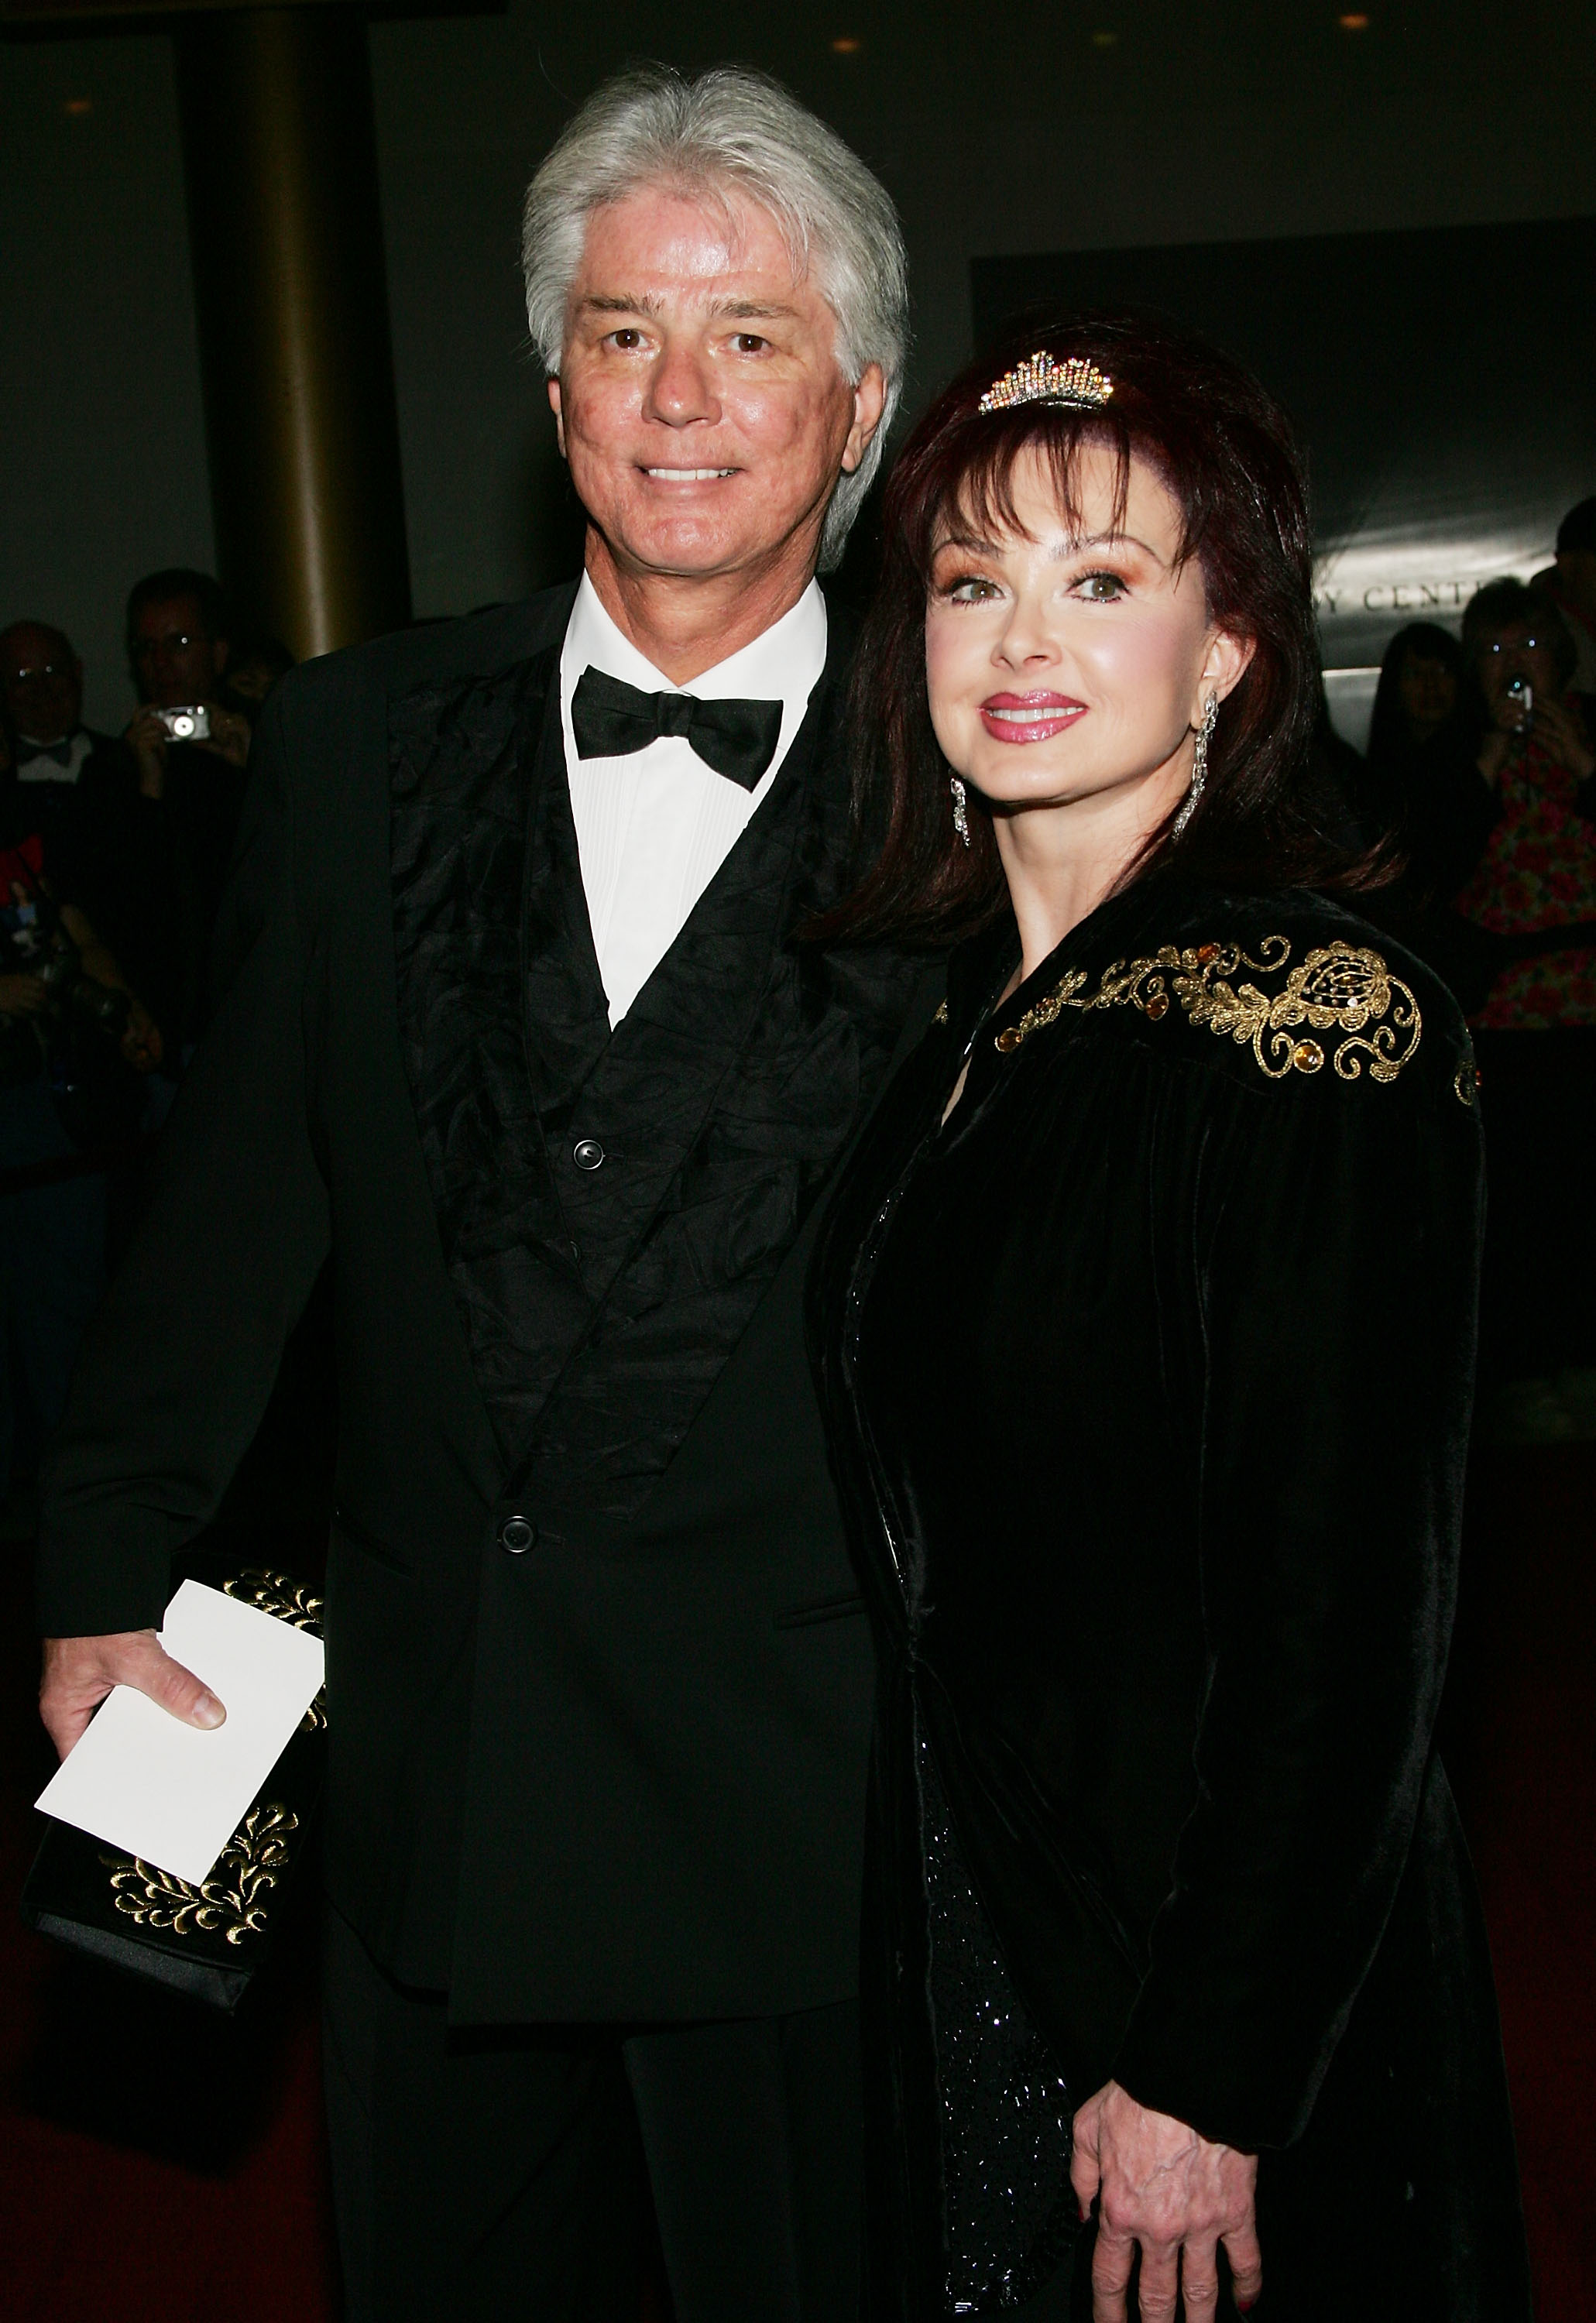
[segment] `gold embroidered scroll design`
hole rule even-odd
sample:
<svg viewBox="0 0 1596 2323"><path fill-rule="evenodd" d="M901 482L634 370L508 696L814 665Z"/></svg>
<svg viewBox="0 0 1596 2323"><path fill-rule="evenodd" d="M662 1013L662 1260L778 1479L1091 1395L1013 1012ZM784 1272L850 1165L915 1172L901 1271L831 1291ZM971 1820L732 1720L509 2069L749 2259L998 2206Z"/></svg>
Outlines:
<svg viewBox="0 0 1596 2323"><path fill-rule="evenodd" d="M195 1886L141 1859L102 1854L100 1860L111 1870L115 1908L142 1927L183 1937L220 1932L234 1948L264 1926L265 1900L289 1864L290 1835L299 1828L298 1817L282 1804L264 1804L251 1810L204 1883Z"/></svg>
<svg viewBox="0 0 1596 2323"><path fill-rule="evenodd" d="M1326 1049L1312 1033L1340 1033L1328 1059L1340 1079L1393 1082L1420 1045L1423 1022L1415 995L1375 950L1338 941L1309 951L1297 967L1289 967L1293 944L1282 935L1262 939L1258 958L1235 944L1207 943L1194 947L1165 946L1153 955L1112 965L1089 994L1084 971L1073 968L1050 993L995 1037L999 1051L1012 1054L1033 1031L1051 1024L1067 1009L1092 1011L1129 1005L1155 1024L1169 1013L1172 997L1191 1023L1251 1049L1261 1070L1270 1079L1318 1072L1326 1061ZM1271 995L1243 972L1286 981Z"/></svg>
<svg viewBox="0 0 1596 2323"><path fill-rule="evenodd" d="M289 1576L268 1568L247 1568L224 1583L224 1593L296 1628L319 1635L325 1600Z"/></svg>
<svg viewBox="0 0 1596 2323"><path fill-rule="evenodd" d="M324 1599L290 1577L268 1568L247 1568L223 1584L224 1593L292 1626L320 1637ZM306 1712L299 1731L314 1731L327 1727L325 1685Z"/></svg>

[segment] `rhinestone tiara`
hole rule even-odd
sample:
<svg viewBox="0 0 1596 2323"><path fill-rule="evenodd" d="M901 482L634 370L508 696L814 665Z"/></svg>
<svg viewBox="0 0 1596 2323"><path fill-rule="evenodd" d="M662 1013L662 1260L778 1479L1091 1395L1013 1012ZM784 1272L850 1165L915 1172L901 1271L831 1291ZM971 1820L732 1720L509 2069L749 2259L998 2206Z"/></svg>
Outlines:
<svg viewBox="0 0 1596 2323"><path fill-rule="evenodd" d="M1060 365L1046 351L1038 351L998 379L980 398L978 409L981 413L993 413L1039 401L1073 409L1099 409L1113 397L1113 383L1094 363L1075 355Z"/></svg>

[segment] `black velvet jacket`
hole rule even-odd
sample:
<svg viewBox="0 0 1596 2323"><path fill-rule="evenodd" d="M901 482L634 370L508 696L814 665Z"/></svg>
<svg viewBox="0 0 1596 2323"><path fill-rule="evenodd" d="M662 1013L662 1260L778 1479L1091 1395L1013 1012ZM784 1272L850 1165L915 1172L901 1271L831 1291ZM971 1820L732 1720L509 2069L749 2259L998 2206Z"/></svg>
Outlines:
<svg viewBox="0 0 1596 2323"><path fill-rule="evenodd" d="M676 2018L775 2013L840 2000L854 1991L871 1667L804 1353L801 1290L821 1192L881 1083L922 969L901 958L796 947L793 933L848 880L848 786L839 702L848 638L835 622L826 672L771 790L631 1010L611 1034L588 925L557 719L557 659L573 592L310 663L273 693L252 753L250 809L219 945L223 1000L161 1144L150 1213L87 1341L45 1501L40 1611L55 1635L131 1628L160 1618L178 1553L206 1522L258 1422L283 1342L324 1260L333 1259L341 1421L326 1622L331 1752L326 1857L331 1895L376 1957L408 1984L448 1988L457 2020Z"/></svg>
<svg viewBox="0 0 1596 2323"><path fill-rule="evenodd" d="M880 1663L866 1966L873 2139L871 2320L998 2310L1069 2264L1069 2116L1112 2074L1140 2101L1264 2158L1260 2199L1268 2315L1335 2318L1368 2311L1491 2322L1527 2313L1523 2252L1489 1965L1449 1795L1430 1740L1448 1642L1471 1391L1481 1180L1474 1065L1457 1011L1434 978L1335 906L1301 894L1248 900L1161 878L1110 899L994 1013L1018 950L1011 922L955 955L947 1011L884 1098L829 1210L812 1281L812 1343ZM968 1084L946 1127L940 1117L968 1053Z"/></svg>

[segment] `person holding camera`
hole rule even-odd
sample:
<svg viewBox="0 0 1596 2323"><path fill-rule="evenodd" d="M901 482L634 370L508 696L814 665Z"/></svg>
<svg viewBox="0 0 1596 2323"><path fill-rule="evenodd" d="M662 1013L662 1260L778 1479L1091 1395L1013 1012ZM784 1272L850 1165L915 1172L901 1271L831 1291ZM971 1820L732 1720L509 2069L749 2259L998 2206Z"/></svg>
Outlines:
<svg viewBox="0 0 1596 2323"><path fill-rule="evenodd" d="M138 766L143 795L157 800L164 795L171 745L200 752L238 771L245 767L252 732L244 715L223 702L223 683L230 657L230 620L222 590L211 576L184 568L171 568L148 575L133 586L127 606L128 650L142 704L124 735Z"/></svg>
<svg viewBox="0 0 1596 2323"><path fill-rule="evenodd" d="M252 730L247 717L223 697L231 649L231 620L220 586L206 574L176 567L148 575L133 588L127 608L128 650L141 705L123 737L138 769L139 857L152 904L137 966L177 1061L192 1051L210 1014L207 962L213 929L242 813Z"/></svg>
<svg viewBox="0 0 1596 2323"><path fill-rule="evenodd" d="M71 640L53 624L23 617L0 631L0 721L6 733L14 784L28 795L31 816L50 844L66 849L73 862L78 903L119 960L133 958L147 903L136 842L139 779L129 753L116 738L88 728L83 718L84 668Z"/></svg>

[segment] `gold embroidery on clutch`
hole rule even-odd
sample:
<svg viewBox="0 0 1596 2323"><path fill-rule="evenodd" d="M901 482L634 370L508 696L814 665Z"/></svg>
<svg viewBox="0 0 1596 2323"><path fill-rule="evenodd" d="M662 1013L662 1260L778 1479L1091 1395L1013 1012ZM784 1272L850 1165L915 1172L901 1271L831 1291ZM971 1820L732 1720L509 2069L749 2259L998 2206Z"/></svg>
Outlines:
<svg viewBox="0 0 1596 2323"><path fill-rule="evenodd" d="M289 1576L267 1568L246 1568L223 1584L225 1593L292 1626L319 1635L325 1600Z"/></svg>
<svg viewBox="0 0 1596 2323"><path fill-rule="evenodd" d="M1325 1047L1298 1030L1343 1033L1329 1059L1340 1079L1392 1082L1420 1045L1423 1021L1415 996L1376 951L1338 940L1309 952L1272 996L1253 982L1235 980L1243 969L1268 977L1286 972L1292 950L1290 939L1274 935L1262 940L1257 959L1234 943L1162 948L1154 955L1110 966L1094 993L1084 995L1085 973L1072 968L1054 989L995 1037L997 1049L1010 1054L1034 1031L1052 1023L1068 1008L1090 1011L1131 1005L1155 1024L1169 1013L1171 994L1191 1023L1252 1048L1259 1068L1270 1079L1318 1072L1326 1061Z"/></svg>
<svg viewBox="0 0 1596 2323"><path fill-rule="evenodd" d="M141 1859L102 1854L100 1859L111 1871L116 1908L141 1926L181 1936L221 1931L233 1947L264 1925L264 1899L289 1862L289 1836L299 1828L298 1817L281 1804L271 1804L252 1809L217 1860L208 1879L197 1887Z"/></svg>

